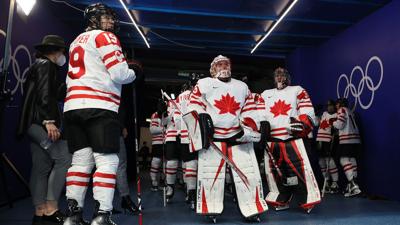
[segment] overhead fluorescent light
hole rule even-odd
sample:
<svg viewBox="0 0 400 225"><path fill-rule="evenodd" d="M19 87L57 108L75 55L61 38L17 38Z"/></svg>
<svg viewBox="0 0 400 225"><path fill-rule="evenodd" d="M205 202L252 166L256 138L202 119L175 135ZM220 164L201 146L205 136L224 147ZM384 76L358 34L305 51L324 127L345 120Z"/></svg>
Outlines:
<svg viewBox="0 0 400 225"><path fill-rule="evenodd" d="M258 47L272 32L283 19L292 8L297 2L299 0L293 0L289 7L288 7L280 17L273 25L268 31L262 38L260 41L258 41L254 48L251 51L251 55Z"/></svg>
<svg viewBox="0 0 400 225"><path fill-rule="evenodd" d="M146 121L147 122L151 123L151 119L149 118L147 118Z"/></svg>
<svg viewBox="0 0 400 225"><path fill-rule="evenodd" d="M121 4L125 10L128 16L132 22L138 32L144 41L147 47L150 48L150 46L146 38L140 29L132 16L130 12L123 1L124 0L119 0Z"/></svg>
<svg viewBox="0 0 400 225"><path fill-rule="evenodd" d="M28 16L30 13L33 7L36 3L36 0L17 0L17 3L21 8L26 16Z"/></svg>

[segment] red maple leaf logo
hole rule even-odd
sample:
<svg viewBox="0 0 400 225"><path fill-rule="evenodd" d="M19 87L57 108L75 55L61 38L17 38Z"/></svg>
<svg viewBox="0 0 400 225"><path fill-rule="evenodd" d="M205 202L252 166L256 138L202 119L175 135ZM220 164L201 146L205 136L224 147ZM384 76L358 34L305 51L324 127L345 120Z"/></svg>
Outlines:
<svg viewBox="0 0 400 225"><path fill-rule="evenodd" d="M240 105L239 103L235 101L235 97L234 96L230 97L229 92L225 97L223 94L221 100L215 100L215 102L214 106L215 106L220 110L219 114L222 114L229 113L236 116L236 111L240 109Z"/></svg>
<svg viewBox="0 0 400 225"><path fill-rule="evenodd" d="M329 127L330 127L330 125L328 121L329 120L323 120L320 125L321 130L322 129L325 129Z"/></svg>
<svg viewBox="0 0 400 225"><path fill-rule="evenodd" d="M274 114L274 117L276 117L280 115L288 115L287 113L291 108L290 104L285 104L285 101L278 100L278 101L274 103L274 106L270 107L270 112Z"/></svg>

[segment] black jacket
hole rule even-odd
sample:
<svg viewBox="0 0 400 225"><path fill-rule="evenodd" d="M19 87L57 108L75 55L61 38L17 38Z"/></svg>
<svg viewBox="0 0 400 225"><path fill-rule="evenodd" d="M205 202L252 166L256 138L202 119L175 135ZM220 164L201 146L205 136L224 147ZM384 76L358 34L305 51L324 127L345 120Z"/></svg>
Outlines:
<svg viewBox="0 0 400 225"><path fill-rule="evenodd" d="M60 127L62 115L58 106L58 101L63 101L66 93L66 87L64 83L60 82L58 75L58 66L46 58L38 58L31 66L28 72L27 78L24 84L24 92L18 129L17 130L17 136L19 137L23 136L32 123L42 125L43 120L56 120L56 127Z"/></svg>

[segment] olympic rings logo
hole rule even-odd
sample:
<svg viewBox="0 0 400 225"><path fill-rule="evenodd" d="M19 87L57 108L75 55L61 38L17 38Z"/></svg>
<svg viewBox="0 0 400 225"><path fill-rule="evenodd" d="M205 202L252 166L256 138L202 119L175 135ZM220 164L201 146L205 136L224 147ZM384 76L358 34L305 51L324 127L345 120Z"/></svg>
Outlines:
<svg viewBox="0 0 400 225"><path fill-rule="evenodd" d="M10 90L12 95L14 95L18 90L20 87L20 92L22 96L23 94L23 86L26 80L27 73L32 62L31 54L28 48L24 45L18 45L15 49L13 54L10 50L10 63L12 67L12 71L16 82L15 87ZM21 68L18 61L16 57L20 52L26 55L28 59L28 63L27 63L25 68ZM6 33L4 31L0 29L0 37L2 36L6 37ZM1 59L0 62L0 71L2 70L1 66L3 66L3 60L5 59Z"/></svg>
<svg viewBox="0 0 400 225"><path fill-rule="evenodd" d="M378 56L372 56L369 60L364 70L358 65L353 68L349 78L346 74L341 74L337 82L337 98L348 98L350 93L354 97L355 101L352 110L354 111L358 103L362 109L366 109L370 108L373 102L374 98L375 91L379 88L382 82L384 73L383 64L381 60ZM380 76L379 80L376 84L369 75L369 69L372 62L375 62L379 64ZM365 87L371 92L371 96L369 102L365 103L361 100L361 96L363 92ZM352 83L354 73L358 71L361 75L361 79L357 86ZM339 88L342 80L344 80L346 85L342 94L340 94Z"/></svg>

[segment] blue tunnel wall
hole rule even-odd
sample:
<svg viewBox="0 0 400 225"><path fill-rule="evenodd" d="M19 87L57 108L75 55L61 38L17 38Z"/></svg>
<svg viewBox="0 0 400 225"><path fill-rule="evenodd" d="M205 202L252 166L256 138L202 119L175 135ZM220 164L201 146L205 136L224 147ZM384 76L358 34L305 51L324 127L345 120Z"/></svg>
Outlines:
<svg viewBox="0 0 400 225"><path fill-rule="evenodd" d="M363 146L360 163L361 181L364 188L370 194L382 196L392 199L400 200L399 184L400 142L398 126L400 128L400 78L399 74L400 68L400 1L393 1L387 5L323 44L312 48L301 48L294 51L287 59L287 65L294 79L294 83L304 86L309 92L314 104L323 104L330 98L336 99L347 94L349 101L355 103L355 112L360 124Z"/></svg>

